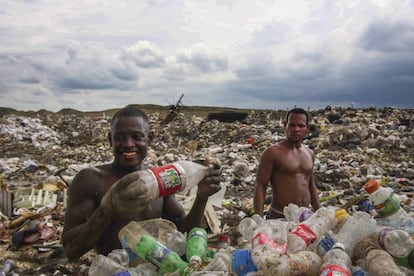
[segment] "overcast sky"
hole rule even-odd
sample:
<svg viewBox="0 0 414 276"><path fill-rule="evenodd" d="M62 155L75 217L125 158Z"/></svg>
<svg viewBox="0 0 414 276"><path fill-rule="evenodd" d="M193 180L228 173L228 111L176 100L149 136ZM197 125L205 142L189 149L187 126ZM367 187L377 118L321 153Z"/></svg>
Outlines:
<svg viewBox="0 0 414 276"><path fill-rule="evenodd" d="M414 108L414 0L308 0L215 0L155 0L81 1L3 0L0 7L0 106L24 110L46 109L53 111L69 108L85 111L94 111L122 107L129 104L174 104L184 92L184 105L190 105L269 109L285 109L297 105L305 108L318 109L327 106L384 107Z"/></svg>

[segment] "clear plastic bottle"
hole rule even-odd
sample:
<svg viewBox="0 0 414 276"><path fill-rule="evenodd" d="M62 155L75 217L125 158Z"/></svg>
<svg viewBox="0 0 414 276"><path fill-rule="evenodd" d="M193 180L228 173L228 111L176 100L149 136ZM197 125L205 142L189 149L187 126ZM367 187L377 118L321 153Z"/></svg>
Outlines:
<svg viewBox="0 0 414 276"><path fill-rule="evenodd" d="M369 275L382 276L387 276L391 275L396 276L402 276L406 274L401 271L390 254L384 250L379 248L370 247L366 249L365 268Z"/></svg>
<svg viewBox="0 0 414 276"><path fill-rule="evenodd" d="M118 236L119 239L123 248L128 252L130 264L135 265L141 261L135 252L136 245L141 239L142 235L147 234L152 236L162 243L164 245L181 256L185 254L186 236L177 230L176 225L169 220L157 218L158 219L152 219L136 222L138 221L131 221L119 231Z"/></svg>
<svg viewBox="0 0 414 276"><path fill-rule="evenodd" d="M298 223L302 222L309 218L313 213L313 211L312 210L308 208L303 206L299 207L299 206L293 203L289 203L288 205L283 208L283 213L287 220Z"/></svg>
<svg viewBox="0 0 414 276"><path fill-rule="evenodd" d="M4 262L4 264L2 268L0 268L0 276L5 276L12 270L14 263L12 260L8 259Z"/></svg>
<svg viewBox="0 0 414 276"><path fill-rule="evenodd" d="M364 237L369 235L373 233L376 229L377 225L376 221L372 218L370 214L360 211L356 211L353 215L349 216L344 224L335 237L335 241L342 243L345 247L346 252L351 256L353 252L355 246L358 241Z"/></svg>
<svg viewBox="0 0 414 276"><path fill-rule="evenodd" d="M251 242L252 246L252 259L254 264L259 268L261 260L267 255L277 254L281 255L285 254L287 247L287 222L280 220L267 220L258 226L255 231Z"/></svg>
<svg viewBox="0 0 414 276"><path fill-rule="evenodd" d="M116 261L108 257L101 254L98 254L92 262L89 268L88 275L91 276L111 276L119 272L125 271L127 268Z"/></svg>
<svg viewBox="0 0 414 276"><path fill-rule="evenodd" d="M393 191L391 187L384 187L379 184L377 180L371 178L364 186L364 190L369 194L368 197L381 219L377 223L394 227L398 229L402 229L410 233L410 234L414 234L414 221L401 206L400 202Z"/></svg>
<svg viewBox="0 0 414 276"><path fill-rule="evenodd" d="M246 241L250 242L253 237L254 232L259 225L263 222L265 221L260 215L256 214L255 214L251 217L246 217L242 219L239 223L237 227L238 231L241 235L242 240L246 240Z"/></svg>
<svg viewBox="0 0 414 276"><path fill-rule="evenodd" d="M140 175L140 179L147 188L147 198L154 199L182 191L186 189L188 190L197 185L206 175L208 173L209 167L191 161L183 160L184 161L179 161L159 167L154 167L149 169L132 172Z"/></svg>
<svg viewBox="0 0 414 276"><path fill-rule="evenodd" d="M279 256L275 255L264 256L263 261L262 259L260 270L259 268L260 275L298 275L311 276L318 275L320 268L322 264L322 259L315 253L311 251L306 250L304 251L300 251L292 254Z"/></svg>
<svg viewBox="0 0 414 276"><path fill-rule="evenodd" d="M232 251L235 249L230 246L225 249L219 249L215 254L212 260L204 267L202 271L217 272L231 272L232 262Z"/></svg>
<svg viewBox="0 0 414 276"><path fill-rule="evenodd" d="M351 276L351 272L352 262L350 256L346 253L344 245L340 243L335 243L332 249L325 254L323 258L323 263L320 269L319 276L325 275L346 276Z"/></svg>
<svg viewBox="0 0 414 276"><path fill-rule="evenodd" d="M287 253L293 253L305 250L310 244L314 243L317 239L328 231L333 229L336 225L335 214L335 210L331 208L321 207L312 214L308 219L297 225L295 229L288 233L287 238Z"/></svg>
<svg viewBox="0 0 414 276"><path fill-rule="evenodd" d="M193 227L188 234L186 248L186 258L192 268L199 269L203 263L207 255L207 250L208 246L207 241L207 234L206 230L200 227Z"/></svg>
<svg viewBox="0 0 414 276"><path fill-rule="evenodd" d="M399 258L403 258L409 255L413 251L414 247L414 242L409 233L403 230L394 228L389 226L379 226L373 234L376 241L377 241L380 248L385 250L394 257Z"/></svg>

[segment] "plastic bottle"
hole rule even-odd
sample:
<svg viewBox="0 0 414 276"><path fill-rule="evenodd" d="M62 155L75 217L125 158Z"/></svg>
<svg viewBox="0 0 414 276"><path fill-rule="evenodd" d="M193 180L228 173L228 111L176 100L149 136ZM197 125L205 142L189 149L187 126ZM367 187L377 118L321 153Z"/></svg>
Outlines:
<svg viewBox="0 0 414 276"><path fill-rule="evenodd" d="M293 203L289 203L288 205L283 208L283 212L286 219L290 221L295 222L297 223L302 222L309 218L313 213L313 211L306 207L301 206L301 207Z"/></svg>
<svg viewBox="0 0 414 276"><path fill-rule="evenodd" d="M256 229L261 223L265 221L260 215L256 214L255 214L251 217L246 217L242 219L237 227L238 231L241 235L242 240L247 240L245 241L251 242L252 237L253 239L253 234Z"/></svg>
<svg viewBox="0 0 414 276"><path fill-rule="evenodd" d="M257 271L257 268L253 262L251 252L251 250L243 249L235 249L232 253L232 266L231 271L239 276L243 276L250 272Z"/></svg>
<svg viewBox="0 0 414 276"><path fill-rule="evenodd" d="M344 245L340 243L335 243L332 249L325 254L323 258L323 263L320 270L319 275L325 275L346 276L351 276L351 272L352 262L350 256L346 253Z"/></svg>
<svg viewBox="0 0 414 276"><path fill-rule="evenodd" d="M394 227L398 229L402 229L410 233L410 234L414 234L414 222L403 208L401 208L401 204L391 188L382 186L374 179L367 182L364 186L364 190L369 194L368 197L381 219L377 223Z"/></svg>
<svg viewBox="0 0 414 276"><path fill-rule="evenodd" d="M142 170L135 172L140 175L140 179L147 187L147 198L154 199L176 193L186 189L188 190L197 185L206 175L208 173L209 167L191 161L183 160L184 161L179 161L159 167L154 167L150 169Z"/></svg>
<svg viewBox="0 0 414 276"><path fill-rule="evenodd" d="M152 236L144 234L136 245L134 249L135 253L140 257L150 262L159 268L160 273L166 273L178 271L178 270L188 268L189 264L181 259L181 258L176 252L172 251L166 247Z"/></svg>
<svg viewBox="0 0 414 276"><path fill-rule="evenodd" d="M185 254L186 236L177 230L176 225L169 220L157 218L158 219L152 219L136 222L138 221L131 221L120 230L118 234L119 239L123 248L128 252L130 264L134 266L138 264L141 260L135 252L134 250L136 245L144 234L150 235L155 238L167 247L181 256Z"/></svg>
<svg viewBox="0 0 414 276"><path fill-rule="evenodd" d="M280 220L267 220L258 226L255 231L251 242L252 250L252 259L254 264L258 267L260 262L266 255L270 255L275 254L281 255L285 254L287 247L287 229L286 231L287 222Z"/></svg>
<svg viewBox="0 0 414 276"><path fill-rule="evenodd" d="M287 238L287 253L293 253L305 250L309 245L313 243L321 236L329 230L332 230L335 226L336 223L335 218L335 213L334 209L322 207L317 210L306 220L296 226L292 231L288 233Z"/></svg>
<svg viewBox="0 0 414 276"><path fill-rule="evenodd" d="M320 268L322 264L322 259L315 253L311 251L306 250L304 251L300 251L292 254L279 256L276 255L272 255L264 257L259 270L262 273L259 275L298 275L311 276L318 275Z"/></svg>
<svg viewBox="0 0 414 276"><path fill-rule="evenodd" d="M0 276L5 276L12 270L14 263L12 260L8 259L4 262L4 264L2 268L0 268Z"/></svg>
<svg viewBox="0 0 414 276"><path fill-rule="evenodd" d="M414 242L409 233L403 230L394 228L389 226L382 226L377 228L373 234L376 241L377 241L380 248L385 250L394 257L399 258L403 258L409 255L413 251L414 247Z"/></svg>
<svg viewBox="0 0 414 276"><path fill-rule="evenodd" d="M345 209L341 208L340 208L335 211L336 226L333 232L335 233L339 232L339 231L342 227L346 221L349 216L349 214Z"/></svg>
<svg viewBox="0 0 414 276"><path fill-rule="evenodd" d="M98 254L92 262L89 269L88 274L90 276L111 276L119 272L125 271L127 268L116 261L108 257L101 254Z"/></svg>
<svg viewBox="0 0 414 276"><path fill-rule="evenodd" d="M215 254L213 258L203 269L203 271L227 272L231 272L232 262L232 251L235 249L229 246L225 249L219 249Z"/></svg>
<svg viewBox="0 0 414 276"><path fill-rule="evenodd" d="M186 258L192 268L197 269L201 266L205 259L207 255L207 250L208 246L207 241L207 234L206 230L200 227L193 227L188 234L186 248Z"/></svg>
<svg viewBox="0 0 414 276"><path fill-rule="evenodd" d="M382 276L387 276L391 275L396 276L401 276L406 275L399 268L395 262L390 254L384 250L379 248L369 247L366 250L365 264L365 268L369 275Z"/></svg>

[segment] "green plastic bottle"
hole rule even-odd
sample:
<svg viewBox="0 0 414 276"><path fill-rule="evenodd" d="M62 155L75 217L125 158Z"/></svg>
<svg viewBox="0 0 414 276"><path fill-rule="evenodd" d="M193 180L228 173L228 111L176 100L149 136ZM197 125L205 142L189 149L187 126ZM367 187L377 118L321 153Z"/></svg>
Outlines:
<svg viewBox="0 0 414 276"><path fill-rule="evenodd" d="M176 271L181 270L189 266L189 264L181 259L181 257L175 252L171 250L156 240L156 239L149 235L144 234L136 245L134 250L137 255L142 258L147 260L159 268L159 271L163 274Z"/></svg>
<svg viewBox="0 0 414 276"><path fill-rule="evenodd" d="M186 249L186 258L189 262L191 267L198 268L202 265L206 257L208 252L207 233L205 229L198 227L194 227L189 233L187 238Z"/></svg>

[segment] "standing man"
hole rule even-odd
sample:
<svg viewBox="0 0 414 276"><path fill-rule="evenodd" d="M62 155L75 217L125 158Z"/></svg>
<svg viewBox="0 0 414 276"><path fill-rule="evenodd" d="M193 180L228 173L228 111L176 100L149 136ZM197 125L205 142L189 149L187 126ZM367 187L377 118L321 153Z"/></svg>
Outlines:
<svg viewBox="0 0 414 276"><path fill-rule="evenodd" d="M118 236L119 230L131 221L138 221L161 217L173 221L180 231L186 232L197 226L201 226L204 215L204 210L209 196L220 190L220 166L216 164L210 170L209 174L199 183L196 198L190 211L187 216L174 195L166 196L150 201L144 197L146 189L139 181L139 175L132 173L143 169L142 162L147 155L148 147L153 138L150 129L147 115L139 109L127 107L120 110L112 117L111 130L108 134L108 139L113 151L114 159L112 163L102 165L81 170L73 179L68 192L68 203L65 215L64 227L62 235L65 256L70 260L75 260L94 247L98 253L106 255L116 248L122 248Z"/></svg>
<svg viewBox="0 0 414 276"><path fill-rule="evenodd" d="M302 143L309 130L309 115L303 108L295 108L287 112L285 124L285 130L286 138L278 143L267 148L262 155L259 165L256 177L256 183L254 199L254 209L257 214L264 216L264 204L267 186L270 183L272 190L272 202L266 217L267 219L284 218L283 208L291 202L299 206L311 207L315 210L320 208L320 204L316 187L314 183L313 176L314 152L308 147Z"/></svg>

